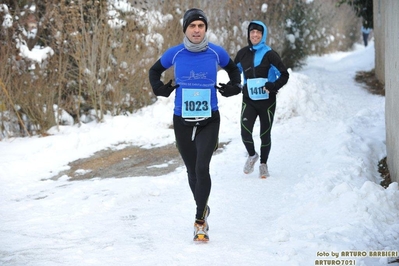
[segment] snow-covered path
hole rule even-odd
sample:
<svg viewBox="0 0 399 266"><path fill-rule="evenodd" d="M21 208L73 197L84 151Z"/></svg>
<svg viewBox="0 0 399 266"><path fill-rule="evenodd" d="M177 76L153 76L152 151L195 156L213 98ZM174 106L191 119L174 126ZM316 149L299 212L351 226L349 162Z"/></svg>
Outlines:
<svg viewBox="0 0 399 266"><path fill-rule="evenodd" d="M369 252L385 250L397 258L399 249L399 194L397 182L385 190L380 186L377 162L385 156L384 97L369 94L354 81L355 71L372 69L374 65L373 43L366 48L358 46L354 51L309 58L307 66L301 71L291 72L290 81L279 94L275 122L272 132L273 144L269 162L270 178L261 181L257 176L257 165L253 174L243 175L242 169L246 156L239 134L240 97L220 98L222 119L220 142L230 142L221 152L214 156L211 164L212 190L209 202L211 211L210 220L210 243L192 243L192 233L195 205L188 187L184 166L172 173L158 177L129 177L129 173L122 179L97 179L69 182L67 175L55 181L49 178L65 168L68 162L88 156L100 149L108 147L120 148L130 144L148 148L173 143L173 132L170 128L173 99L160 99L156 104L128 117L107 118L105 123L53 129L51 137L7 140L0 143L0 265L263 265L320 265L319 260L331 260L342 265L386 265L391 258L385 256L371 257ZM343 256L347 250L353 256ZM256 142L259 129L256 124ZM357 251L367 253L355 256ZM153 162L161 167L163 162Z"/></svg>

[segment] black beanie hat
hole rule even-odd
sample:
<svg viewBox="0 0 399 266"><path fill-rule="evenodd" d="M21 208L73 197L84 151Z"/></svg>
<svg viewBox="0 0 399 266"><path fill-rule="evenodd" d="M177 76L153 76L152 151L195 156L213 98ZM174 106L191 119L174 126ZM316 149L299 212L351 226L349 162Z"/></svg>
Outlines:
<svg viewBox="0 0 399 266"><path fill-rule="evenodd" d="M203 21L205 23L206 31L208 27L207 17L206 19L205 13L200 9L194 8L186 11L183 18L183 32L185 33L186 30L189 24L194 21L199 20Z"/></svg>
<svg viewBox="0 0 399 266"><path fill-rule="evenodd" d="M250 23L248 28L248 32L249 32L255 29L256 30L261 31L263 35L264 28L260 25L255 23Z"/></svg>

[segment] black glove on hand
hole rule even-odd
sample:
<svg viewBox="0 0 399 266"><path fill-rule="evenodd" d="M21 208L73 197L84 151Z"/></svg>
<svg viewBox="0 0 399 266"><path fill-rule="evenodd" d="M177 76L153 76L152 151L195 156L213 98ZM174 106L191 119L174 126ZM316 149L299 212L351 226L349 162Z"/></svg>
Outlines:
<svg viewBox="0 0 399 266"><path fill-rule="evenodd" d="M172 80L170 80L170 81L162 86L155 90L154 91L155 95L160 96L169 97L170 95L173 91L174 90L180 86L181 85L175 84L177 85L172 85Z"/></svg>
<svg viewBox="0 0 399 266"><path fill-rule="evenodd" d="M219 83L220 87L219 88L216 84L215 87L215 88L219 90L219 91L224 97L228 97L239 94L241 91L241 84L237 84L233 85L230 80L227 84L221 83Z"/></svg>
<svg viewBox="0 0 399 266"><path fill-rule="evenodd" d="M266 90L270 93L278 94L276 93L278 93L278 89L275 88L275 84L271 82L266 82L265 85Z"/></svg>

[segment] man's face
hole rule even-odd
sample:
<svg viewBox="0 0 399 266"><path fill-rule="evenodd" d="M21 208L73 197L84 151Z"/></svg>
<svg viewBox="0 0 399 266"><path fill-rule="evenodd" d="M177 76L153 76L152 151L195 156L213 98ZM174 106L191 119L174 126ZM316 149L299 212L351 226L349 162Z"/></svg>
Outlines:
<svg viewBox="0 0 399 266"><path fill-rule="evenodd" d="M253 45L255 45L259 43L261 41L262 37L262 32L258 30L254 29L252 30L251 30L249 34L250 34L250 40Z"/></svg>
<svg viewBox="0 0 399 266"><path fill-rule="evenodd" d="M185 34L190 41L195 44L197 44L201 43L204 38L205 38L206 26L204 22L200 20L197 20L190 23L187 28Z"/></svg>

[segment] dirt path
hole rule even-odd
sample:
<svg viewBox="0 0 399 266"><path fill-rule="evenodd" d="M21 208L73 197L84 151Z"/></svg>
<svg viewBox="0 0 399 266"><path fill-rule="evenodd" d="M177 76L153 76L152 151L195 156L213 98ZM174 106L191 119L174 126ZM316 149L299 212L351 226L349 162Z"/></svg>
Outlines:
<svg viewBox="0 0 399 266"><path fill-rule="evenodd" d="M69 163L70 169L65 171L60 172L57 176L51 178L55 180L67 174L69 181L81 180L95 178L118 178L140 176L159 176L167 174L174 171L178 167L184 165L175 144L171 144L161 147L148 149L144 149L136 146L132 146L119 150L109 149L98 151L92 157L77 160ZM219 143L219 149L215 151L215 154L220 153L222 149L228 143Z"/></svg>
<svg viewBox="0 0 399 266"><path fill-rule="evenodd" d="M68 176L70 181L94 178L119 178L137 176L155 176L164 175L173 171L178 167L184 164L174 144L163 146L163 147L148 149L143 149L136 146L132 146L119 150L114 150L110 149L98 151L92 157L77 160L68 164L71 168L60 173L53 179L57 179L64 175Z"/></svg>

